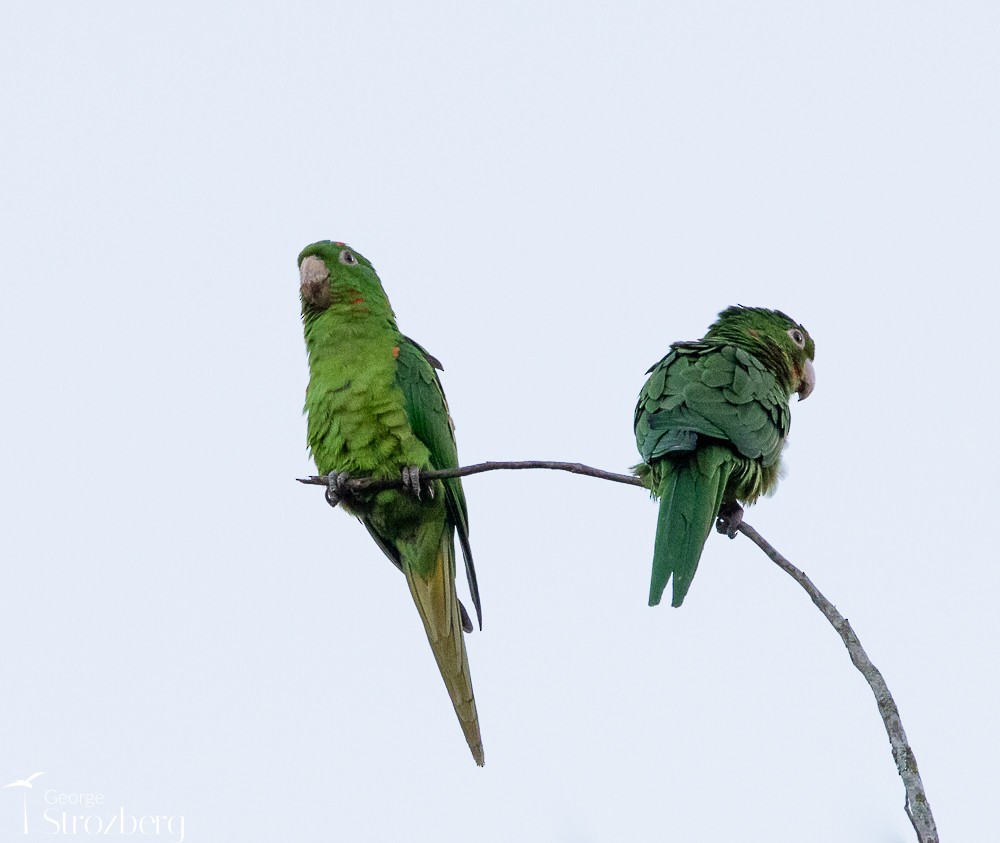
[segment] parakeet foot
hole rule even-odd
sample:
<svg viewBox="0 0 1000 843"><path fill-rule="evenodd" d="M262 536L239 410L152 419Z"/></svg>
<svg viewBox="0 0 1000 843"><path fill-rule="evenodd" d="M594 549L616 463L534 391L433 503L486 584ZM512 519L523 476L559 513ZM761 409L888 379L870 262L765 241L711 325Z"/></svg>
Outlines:
<svg viewBox="0 0 1000 843"><path fill-rule="evenodd" d="M422 480L420 469L416 466L410 466L402 468L402 476L403 490L412 494L420 501L423 491L426 491L429 497L433 499L435 495L433 481Z"/></svg>
<svg viewBox="0 0 1000 843"><path fill-rule="evenodd" d="M729 503L723 503L720 509L716 524L717 531L726 535L731 539L735 539L739 528L743 521L744 510L736 501Z"/></svg>
<svg viewBox="0 0 1000 843"><path fill-rule="evenodd" d="M343 500L349 500L353 497L353 493L348 483L350 477L348 473L344 472L330 472L327 477L327 483L326 500L333 507L337 507Z"/></svg>

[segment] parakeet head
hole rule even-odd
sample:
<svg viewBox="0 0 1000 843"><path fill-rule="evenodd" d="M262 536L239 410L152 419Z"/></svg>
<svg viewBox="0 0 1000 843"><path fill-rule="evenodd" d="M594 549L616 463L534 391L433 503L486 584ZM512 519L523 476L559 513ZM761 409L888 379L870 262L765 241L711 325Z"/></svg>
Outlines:
<svg viewBox="0 0 1000 843"><path fill-rule="evenodd" d="M333 307L347 315L366 315L383 312L391 318L392 312L375 270L367 259L344 243L335 241L319 241L304 248L298 258L300 273L300 292L303 316L308 318Z"/></svg>
<svg viewBox="0 0 1000 843"><path fill-rule="evenodd" d="M723 310L715 323L710 326L705 338L722 339L746 350L758 358L782 380L790 393L795 392L801 401L811 394L815 385L815 374L813 363L815 352L814 341L803 326L781 311L754 307L734 306Z"/></svg>

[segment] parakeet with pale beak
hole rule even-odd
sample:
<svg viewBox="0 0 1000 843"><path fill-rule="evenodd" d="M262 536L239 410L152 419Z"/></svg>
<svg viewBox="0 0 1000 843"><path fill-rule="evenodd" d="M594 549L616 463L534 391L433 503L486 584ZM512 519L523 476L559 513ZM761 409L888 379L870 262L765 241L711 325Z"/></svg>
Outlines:
<svg viewBox="0 0 1000 843"><path fill-rule="evenodd" d="M368 259L341 242L320 241L305 248L299 256L301 304L310 375L305 404L308 443L319 473L330 476L329 496L335 497L343 508L360 519L382 551L403 572L475 763L483 766L484 754L463 631L472 632L472 623L456 594L456 531L462 548L473 603L481 626L481 605L469 541L466 503L460 479L422 480L419 472L459 466L453 427L439 377L440 362L400 332L379 278ZM402 479L403 486L364 496L351 496L348 476ZM405 693L401 693L400 712L405 711Z"/></svg>
<svg viewBox="0 0 1000 843"><path fill-rule="evenodd" d="M660 498L648 605L658 605L669 580L673 580L672 606L681 606L694 576L707 538L717 518L720 531L734 537L742 519L742 507L773 491L779 480L781 455L790 427L789 397L796 392L802 401L815 389L814 342L804 327L779 310L738 306L725 309L700 341L673 343L669 353L651 368L635 409L634 424L637 446L644 462L635 471L648 480L654 496Z"/></svg>

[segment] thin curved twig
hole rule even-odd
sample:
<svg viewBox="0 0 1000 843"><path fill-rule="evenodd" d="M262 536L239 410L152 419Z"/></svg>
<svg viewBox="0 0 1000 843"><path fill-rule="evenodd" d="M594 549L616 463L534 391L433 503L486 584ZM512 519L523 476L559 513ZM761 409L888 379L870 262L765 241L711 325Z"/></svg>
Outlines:
<svg viewBox="0 0 1000 843"><path fill-rule="evenodd" d="M805 573L792 564L769 544L752 526L744 522L737 528L763 551L767 557L796 581L805 591L841 637L853 663L871 687L891 745L893 757L906 791L904 809L921 843L938 843L939 839L935 823L918 770L914 754L907 740L896 704L881 673L870 660L849 622L818 589Z"/></svg>
<svg viewBox="0 0 1000 843"><path fill-rule="evenodd" d="M919 843L940 843L937 830L918 770L915 756L907 740L896 704L880 671L874 666L849 623L803 572L793 565L767 542L751 525L743 521L737 528L763 551L767 557L796 581L806 592L840 636L853 663L871 687L892 748L892 754L905 789L904 809L914 828ZM421 471L422 479L447 479L498 470L551 469L589 476L629 485L646 487L638 477L610 472L577 463L549 461L492 461L451 469ZM395 478L378 478L362 477L345 479L342 484L351 494L370 493L392 488L404 488L404 481L401 475ZM298 479L303 484L330 487L330 478L322 475ZM339 501L339 496L328 491L327 500L335 507Z"/></svg>
<svg viewBox="0 0 1000 843"><path fill-rule="evenodd" d="M420 475L423 479L444 479L460 477L497 470L551 469L589 476L629 485L643 486L642 480L634 476L615 473L577 463L535 460L527 461L490 461L452 469L432 470L421 470ZM389 478L352 477L344 483L352 493L369 493L394 488L403 488L404 484L401 476ZM328 476L312 476L307 478L299 478L298 482L309 485L329 486Z"/></svg>

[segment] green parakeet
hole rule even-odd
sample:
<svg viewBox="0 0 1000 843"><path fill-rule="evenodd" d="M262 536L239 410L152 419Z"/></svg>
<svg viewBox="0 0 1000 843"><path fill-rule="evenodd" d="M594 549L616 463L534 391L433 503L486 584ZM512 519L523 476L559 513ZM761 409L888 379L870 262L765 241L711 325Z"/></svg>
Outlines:
<svg viewBox="0 0 1000 843"><path fill-rule="evenodd" d="M329 475L344 508L360 519L385 555L403 572L472 755L480 767L485 761L463 632L473 627L456 594L455 531L461 544L473 603L481 626L481 608L468 534L467 507L460 479L421 481L418 471L458 467L457 449L447 403L435 368L442 368L435 358L399 331L391 306L371 262L342 242L320 241L305 248L299 256L301 304L310 375L305 404L309 447L320 474ZM361 498L347 495L343 481L348 476L404 479L407 489L390 489Z"/></svg>
<svg viewBox="0 0 1000 843"><path fill-rule="evenodd" d="M682 605L713 524L719 517L719 529L734 538L743 514L739 502L750 504L774 489L780 477L780 458L790 427L789 399L793 392L802 400L814 390L814 343L805 328L780 311L739 306L724 309L701 341L673 343L670 352L651 368L635 409L634 424L637 446L644 462L635 470L647 478L659 504L649 599L649 606L659 604L669 578L673 577L673 607Z"/></svg>

